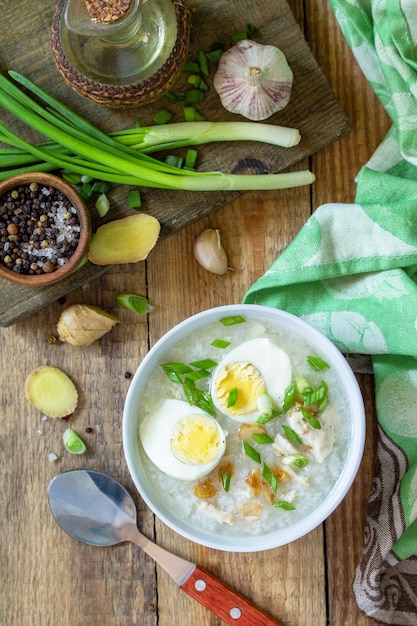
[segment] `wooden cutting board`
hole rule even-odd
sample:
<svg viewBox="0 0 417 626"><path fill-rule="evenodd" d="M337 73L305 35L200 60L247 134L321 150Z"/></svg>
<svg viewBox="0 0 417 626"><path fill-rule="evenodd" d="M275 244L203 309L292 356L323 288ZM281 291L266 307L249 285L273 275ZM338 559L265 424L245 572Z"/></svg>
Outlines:
<svg viewBox="0 0 417 626"><path fill-rule="evenodd" d="M282 0L187 0L187 4L192 10L192 37L189 59L196 59L198 49L208 50L211 43L219 39L230 40L230 36L245 29L247 22L255 26L253 38L260 43L276 45L284 52L294 73L294 83L290 104L281 112L270 118L267 122L298 128L302 138L298 147L284 149L253 142L214 144L198 147L200 169L247 172L278 172L290 167L348 133L350 129L348 121L311 53L302 33L286 1ZM182 121L181 107L170 103L166 97L154 104L131 110L117 111L101 107L80 97L67 86L55 68L50 45L50 33L54 4L23 0L19 3L9 2L3 4L0 28L0 71L13 69L26 75L105 131L131 127L137 119L144 124L151 124L153 115L159 108L167 108L174 114L173 121ZM156 217L161 222L161 239L169 235L239 196L239 192L187 192L147 189L142 191L143 209ZM7 326L105 273L110 267L100 267L87 263L81 270L56 285L37 289L18 286L0 279L0 326ZM215 90L210 89L204 102L196 108L209 120L243 120L223 110ZM111 190L112 209L106 220L124 216L132 212L127 205L128 188L120 187ZM2 110L0 116L3 123L30 141L39 141L39 136ZM179 90L186 85L185 75L179 81L174 90ZM93 206L91 212L94 228L99 223Z"/></svg>

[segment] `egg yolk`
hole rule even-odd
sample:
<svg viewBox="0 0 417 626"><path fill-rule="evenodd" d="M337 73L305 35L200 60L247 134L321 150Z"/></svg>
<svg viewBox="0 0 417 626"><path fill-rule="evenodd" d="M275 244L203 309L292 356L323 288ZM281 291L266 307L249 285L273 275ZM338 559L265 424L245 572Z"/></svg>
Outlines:
<svg viewBox="0 0 417 626"><path fill-rule="evenodd" d="M249 363L241 362L234 362L224 365L218 372L213 382L213 393L216 397L219 406L226 414L237 415L243 415L248 413L252 413L257 410L257 399L260 394L266 392L266 385L258 369ZM237 394L236 401L232 406L228 406L229 402L229 394L232 389L237 389Z"/></svg>
<svg viewBox="0 0 417 626"><path fill-rule="evenodd" d="M194 414L182 419L176 425L172 434L171 443L171 448L175 456L184 463L192 465L198 465L212 462L218 456L221 445L221 437L216 421L208 416L198 414Z"/></svg>

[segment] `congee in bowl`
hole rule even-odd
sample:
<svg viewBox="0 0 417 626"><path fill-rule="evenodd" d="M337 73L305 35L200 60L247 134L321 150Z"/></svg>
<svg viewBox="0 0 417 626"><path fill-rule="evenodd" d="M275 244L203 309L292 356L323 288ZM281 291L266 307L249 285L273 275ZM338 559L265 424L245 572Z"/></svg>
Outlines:
<svg viewBox="0 0 417 626"><path fill-rule="evenodd" d="M139 366L127 394L123 420L123 443L129 469L138 491L157 516L170 527L189 539L213 548L234 551L255 551L281 546L304 535L326 519L347 493L357 472L363 452L365 425L363 402L354 374L338 349L315 328L295 316L272 308L254 305L231 305L204 311L180 323L157 342Z"/></svg>

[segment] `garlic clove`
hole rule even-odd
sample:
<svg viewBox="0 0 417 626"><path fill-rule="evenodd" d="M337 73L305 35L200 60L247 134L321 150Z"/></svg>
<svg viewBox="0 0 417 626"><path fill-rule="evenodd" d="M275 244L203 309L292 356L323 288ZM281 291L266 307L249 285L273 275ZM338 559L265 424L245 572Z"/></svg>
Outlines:
<svg viewBox="0 0 417 626"><path fill-rule="evenodd" d="M197 237L194 243L193 249L195 257L202 267L214 274L223 275L228 271L228 261L226 253L221 243L220 232L216 229L206 229Z"/></svg>
<svg viewBox="0 0 417 626"><path fill-rule="evenodd" d="M219 96L222 104L226 110L243 116L254 121L260 121L266 119L286 106L290 100L293 81L293 73L287 62L285 55L280 49L274 46L260 44L251 40L242 40L222 54L213 82L213 85Z"/></svg>

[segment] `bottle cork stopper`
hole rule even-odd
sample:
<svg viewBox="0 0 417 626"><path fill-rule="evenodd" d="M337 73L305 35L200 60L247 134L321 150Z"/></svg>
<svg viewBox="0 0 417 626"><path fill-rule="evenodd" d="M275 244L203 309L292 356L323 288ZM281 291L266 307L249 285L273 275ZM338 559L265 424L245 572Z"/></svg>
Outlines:
<svg viewBox="0 0 417 626"><path fill-rule="evenodd" d="M125 16L130 6L130 0L83 0L88 13L92 19L103 24L110 24Z"/></svg>

